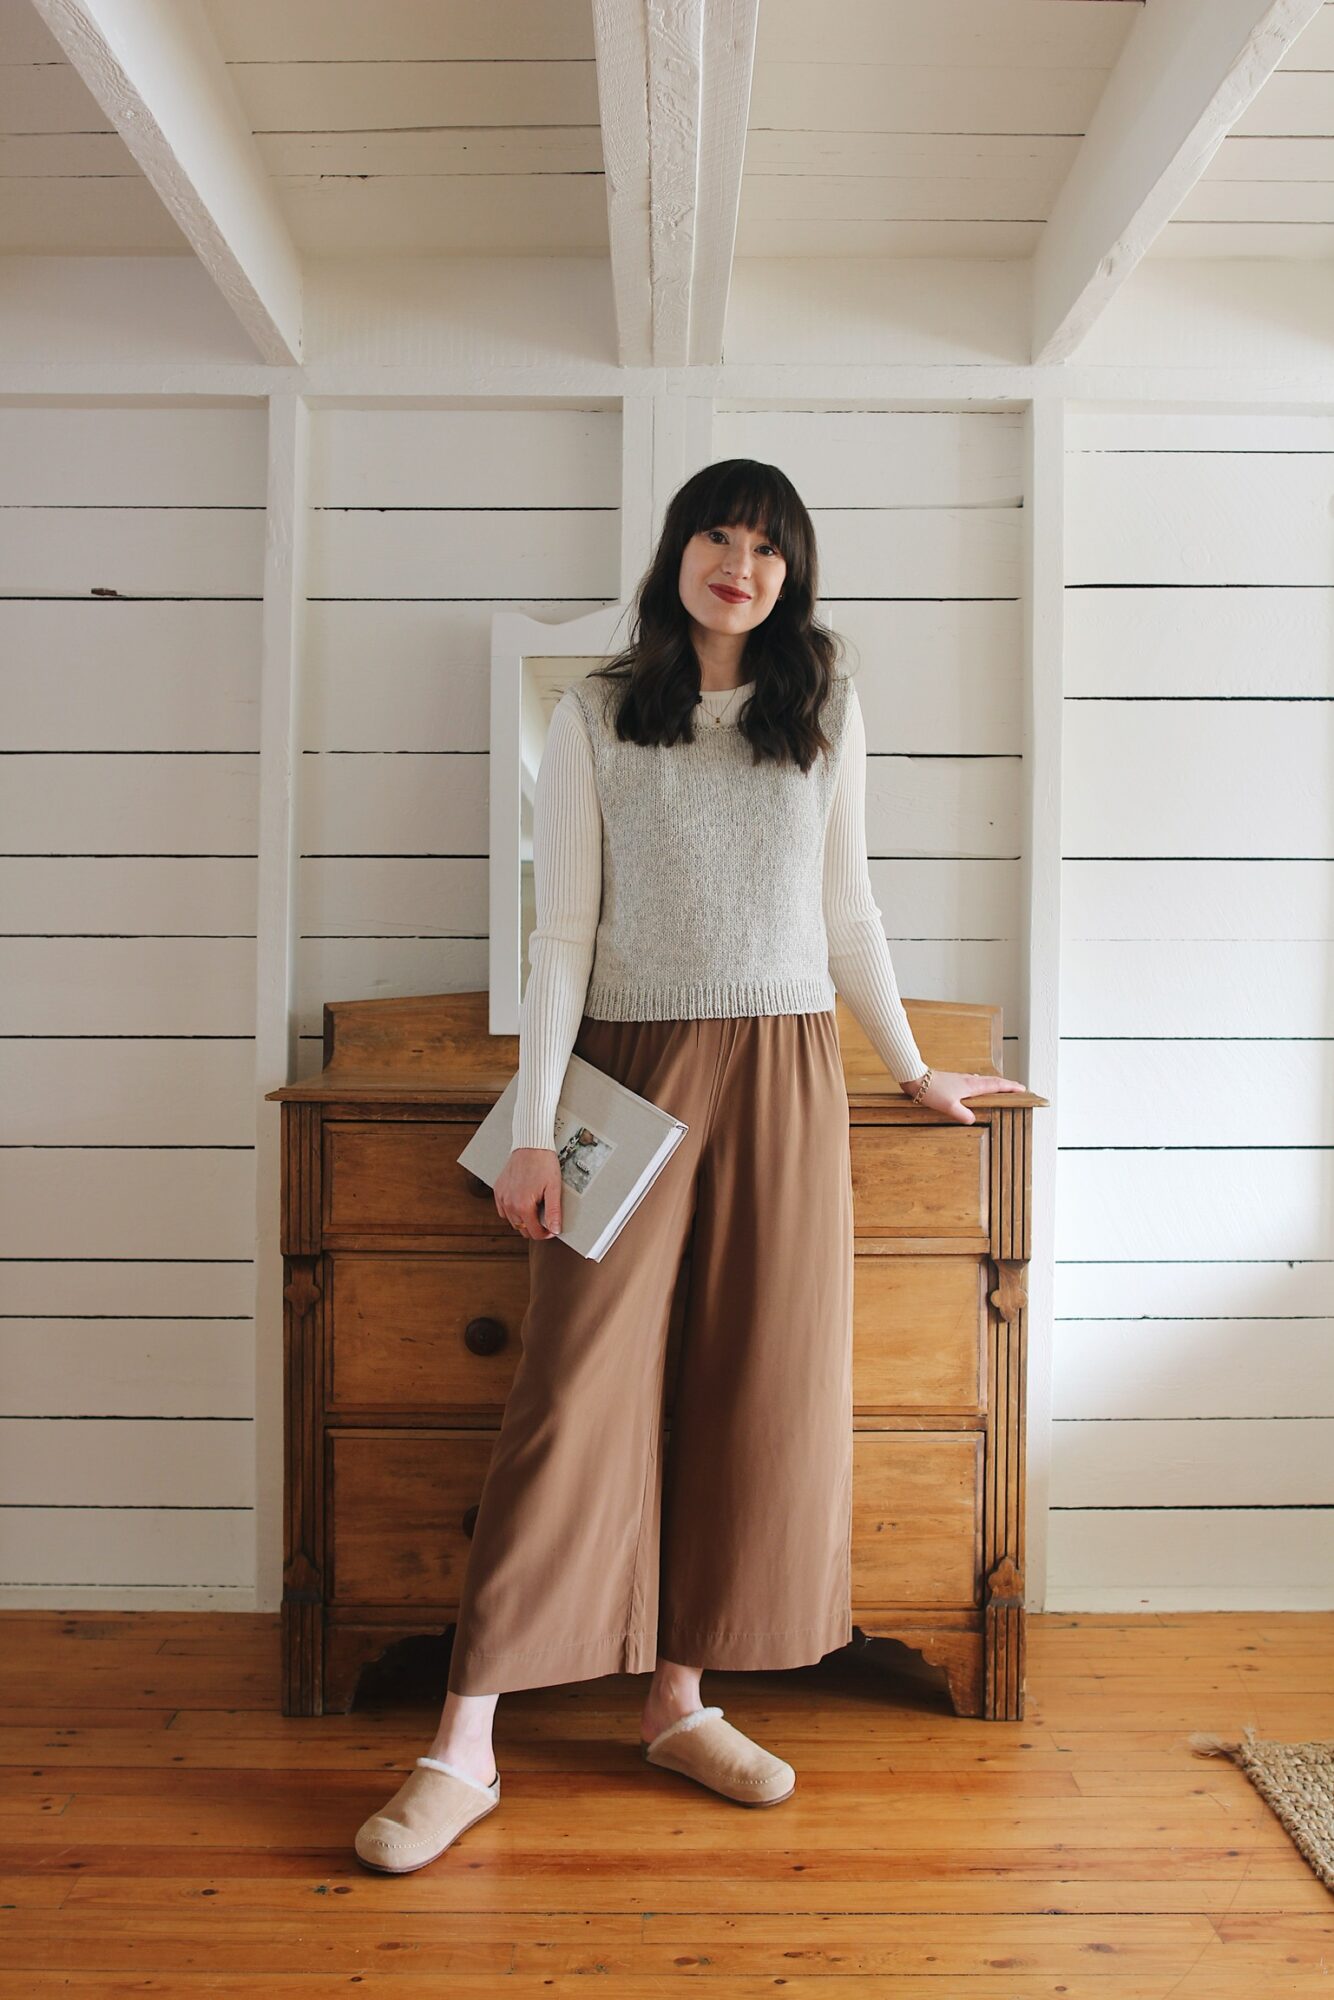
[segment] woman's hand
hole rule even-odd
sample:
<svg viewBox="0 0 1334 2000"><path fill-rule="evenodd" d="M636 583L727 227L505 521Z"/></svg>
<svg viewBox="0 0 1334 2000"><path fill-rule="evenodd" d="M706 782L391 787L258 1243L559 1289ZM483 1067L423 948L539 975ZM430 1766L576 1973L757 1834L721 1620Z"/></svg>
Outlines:
<svg viewBox="0 0 1334 2000"><path fill-rule="evenodd" d="M550 1148L517 1147L513 1149L493 1188L496 1211L522 1235L533 1240L545 1240L558 1234L561 1227L562 1176L556 1151Z"/></svg>
<svg viewBox="0 0 1334 2000"><path fill-rule="evenodd" d="M960 1102L962 1097L1003 1092L1025 1092L1029 1087L1020 1081L990 1074L960 1073L936 1070L920 1101L921 1105L946 1114L958 1122L969 1124L977 1122L974 1113ZM920 1078L908 1080L900 1085L905 1095L912 1097Z"/></svg>

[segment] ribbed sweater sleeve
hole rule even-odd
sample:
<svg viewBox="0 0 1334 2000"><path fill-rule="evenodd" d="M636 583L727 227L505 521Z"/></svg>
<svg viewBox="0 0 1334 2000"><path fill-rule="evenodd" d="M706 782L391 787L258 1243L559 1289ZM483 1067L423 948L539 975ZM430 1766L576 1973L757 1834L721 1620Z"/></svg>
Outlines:
<svg viewBox="0 0 1334 2000"><path fill-rule="evenodd" d="M880 910L874 898L869 872L865 814L867 757L865 726L856 687L851 687L841 756L825 834L823 896L831 978L892 1075L900 1082L920 1078L928 1067L916 1043L898 990Z"/></svg>
<svg viewBox="0 0 1334 2000"><path fill-rule="evenodd" d="M529 972L520 1012L519 1075L512 1126L512 1146L552 1148L559 1096L582 1015L594 953L601 898L602 826L590 741L575 702L564 694L552 714L534 791L533 834L535 921L528 944Z"/></svg>

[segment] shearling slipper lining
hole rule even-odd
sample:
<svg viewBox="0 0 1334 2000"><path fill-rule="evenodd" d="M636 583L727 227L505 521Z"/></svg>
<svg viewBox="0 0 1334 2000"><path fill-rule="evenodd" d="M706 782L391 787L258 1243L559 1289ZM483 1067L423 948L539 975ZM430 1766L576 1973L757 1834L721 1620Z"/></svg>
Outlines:
<svg viewBox="0 0 1334 2000"><path fill-rule="evenodd" d="M674 1721L650 1741L647 1746L648 1751L655 1750L659 1745L678 1733L693 1729L709 1717L722 1717L723 1709L719 1706L711 1705L697 1709Z"/></svg>
<svg viewBox="0 0 1334 2000"><path fill-rule="evenodd" d="M499 1771L490 1785L484 1784L469 1775L450 1762L434 1759L428 1756L419 1756L415 1759L417 1764L452 1775L468 1785L493 1797L498 1794L500 1776Z"/></svg>

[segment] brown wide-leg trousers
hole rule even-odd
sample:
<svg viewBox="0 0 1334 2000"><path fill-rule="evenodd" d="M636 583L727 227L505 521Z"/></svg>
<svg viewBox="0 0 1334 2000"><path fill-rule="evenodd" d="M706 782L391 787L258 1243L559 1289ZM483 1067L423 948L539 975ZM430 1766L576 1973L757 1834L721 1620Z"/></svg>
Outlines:
<svg viewBox="0 0 1334 2000"><path fill-rule="evenodd" d="M601 1262L588 1261L557 1238L529 1241L530 1292L515 1375L481 1493L462 1588L448 1679L450 1691L482 1694L654 1668L656 1657L717 1669L784 1668L813 1662L851 1639L852 1225L849 1113L834 1010L793 1014L639 1022L582 1018L573 1051L687 1122L688 1133ZM690 1269L670 1431L664 1461L664 1373L672 1300L688 1249Z"/></svg>

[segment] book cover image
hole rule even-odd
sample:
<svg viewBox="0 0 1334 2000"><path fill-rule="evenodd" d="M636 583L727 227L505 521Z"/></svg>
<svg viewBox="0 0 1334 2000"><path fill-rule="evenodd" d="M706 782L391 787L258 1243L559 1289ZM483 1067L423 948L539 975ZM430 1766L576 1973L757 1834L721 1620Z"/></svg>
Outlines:
<svg viewBox="0 0 1334 2000"><path fill-rule="evenodd" d="M557 1112L553 1134L563 1182L579 1195L585 1194L616 1149L615 1142L600 1135L587 1125L576 1120L560 1105Z"/></svg>

